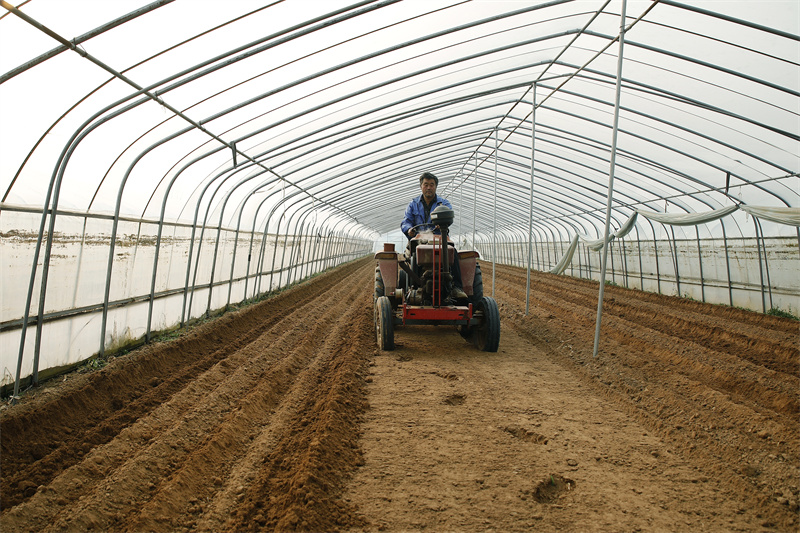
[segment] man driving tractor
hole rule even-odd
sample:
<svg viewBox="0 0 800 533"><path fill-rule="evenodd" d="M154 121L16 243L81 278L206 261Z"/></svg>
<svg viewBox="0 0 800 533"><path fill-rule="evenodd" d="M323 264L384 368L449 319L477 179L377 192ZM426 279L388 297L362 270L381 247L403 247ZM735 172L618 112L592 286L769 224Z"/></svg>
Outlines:
<svg viewBox="0 0 800 533"><path fill-rule="evenodd" d="M419 177L421 195L412 199L405 211L404 217L401 223L401 229L410 241L418 234L416 227L430 225L433 230L430 214L437 206L444 205L452 210L452 206L448 200L437 195L438 178L430 172L425 172ZM464 299L468 297L463 290L459 265L459 261L455 261L452 266L453 282L449 292L450 298L455 300ZM439 230L433 232L439 234Z"/></svg>

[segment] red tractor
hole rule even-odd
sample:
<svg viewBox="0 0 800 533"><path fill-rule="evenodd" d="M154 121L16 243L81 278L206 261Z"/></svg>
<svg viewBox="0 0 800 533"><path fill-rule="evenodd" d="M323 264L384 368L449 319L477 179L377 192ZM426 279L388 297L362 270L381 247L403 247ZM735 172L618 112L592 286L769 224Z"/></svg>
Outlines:
<svg viewBox="0 0 800 533"><path fill-rule="evenodd" d="M448 238L450 226L454 219L453 210L441 205L431 213L431 225L416 226L417 234L410 242L405 254L397 254L393 244L384 244L384 251L374 254L377 261L374 296L374 320L378 347L383 350L394 350L394 328L398 326L424 324L456 326L462 336L482 351L497 352L500 335L500 320L497 304L493 298L483 296L483 286L477 251L455 252L455 248ZM462 286L467 299L455 300L450 296L452 277L451 271L455 260L459 262ZM433 233L437 227L442 235Z"/></svg>

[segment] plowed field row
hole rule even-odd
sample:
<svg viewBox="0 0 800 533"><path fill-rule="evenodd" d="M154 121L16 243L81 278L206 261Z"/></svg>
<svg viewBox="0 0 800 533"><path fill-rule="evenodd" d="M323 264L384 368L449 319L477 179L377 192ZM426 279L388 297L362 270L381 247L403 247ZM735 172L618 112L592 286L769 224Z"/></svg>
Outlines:
<svg viewBox="0 0 800 533"><path fill-rule="evenodd" d="M3 419L3 531L92 531L257 530L267 526L285 529L297 514L292 507L316 507L320 516L335 520L336 506L325 496L356 463L357 418L363 409L363 393L354 379L373 352L371 299L360 284L347 281L359 267L351 264L250 309L228 315L175 342L146 348L141 355L93 374L83 386L64 392L59 401ZM326 468L335 473L325 477Z"/></svg>
<svg viewBox="0 0 800 533"><path fill-rule="evenodd" d="M750 530L793 531L797 529L800 465L798 322L616 287L607 287L600 354L592 357L598 284L534 272L530 313L525 315L525 271L498 266L495 293L501 312L502 333L498 353L478 352L451 327L397 327L395 352L376 351L372 308L373 260L363 259L308 280L269 299L197 326L174 341L156 343L114 359L100 371L70 374L28 392L18 404L0 410L2 465L0 531L21 531L460 531L693 530L720 531ZM492 292L492 264L482 263L485 294Z"/></svg>

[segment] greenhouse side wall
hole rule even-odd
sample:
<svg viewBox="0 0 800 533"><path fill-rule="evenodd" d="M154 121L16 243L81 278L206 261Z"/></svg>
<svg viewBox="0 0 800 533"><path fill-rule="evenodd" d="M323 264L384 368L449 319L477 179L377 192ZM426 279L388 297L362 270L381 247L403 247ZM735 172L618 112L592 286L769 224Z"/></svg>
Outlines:
<svg viewBox="0 0 800 533"><path fill-rule="evenodd" d="M107 320L102 349L100 342L113 217L66 212L59 212L51 251L42 327L37 341L37 330L40 294L46 243L42 242L27 326L20 375L22 380L73 366L100 353L142 344L148 335L174 330L187 322L284 287L322 271L371 253L373 242L336 232L307 235L280 235L212 228L194 231L190 225L164 224L159 242L157 221L121 219L113 254ZM4 206L0 218L4 272L0 295L0 345L2 349L2 388L5 395L16 379L24 313L42 214L26 208Z"/></svg>
<svg viewBox="0 0 800 533"><path fill-rule="evenodd" d="M629 288L690 298L708 303L729 305L761 312L777 309L798 316L800 312L800 252L797 237L766 237L762 239L740 238L663 241L619 239L611 242L605 282ZM528 242L498 240L494 257L491 237L476 244L483 261L503 263L527 268ZM580 245L564 275L600 281L602 252L591 251ZM560 241L547 243L535 242L531 264L532 269L547 272L553 268L569 247L569 242Z"/></svg>

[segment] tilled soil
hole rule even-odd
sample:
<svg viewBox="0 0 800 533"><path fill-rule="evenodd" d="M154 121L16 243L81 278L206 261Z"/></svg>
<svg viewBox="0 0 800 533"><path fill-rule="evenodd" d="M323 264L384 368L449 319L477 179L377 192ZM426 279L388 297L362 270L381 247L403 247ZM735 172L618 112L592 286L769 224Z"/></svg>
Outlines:
<svg viewBox="0 0 800 533"><path fill-rule="evenodd" d="M270 299L192 329L177 340L152 345L115 359L101 371L67 376L28 392L17 405L2 407L0 531L532 531L797 531L800 476L800 359L797 321L608 286L599 354L592 356L598 284L533 272L529 314L525 315L525 270L498 266L494 290L501 312L502 334L498 353L478 352L451 327L397 327L395 352L376 351L372 307L373 261L365 258L316 277ZM492 294L492 265L482 263L485 293Z"/></svg>

